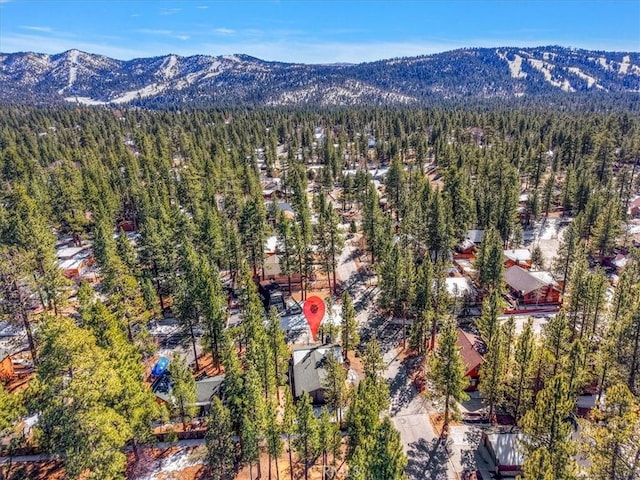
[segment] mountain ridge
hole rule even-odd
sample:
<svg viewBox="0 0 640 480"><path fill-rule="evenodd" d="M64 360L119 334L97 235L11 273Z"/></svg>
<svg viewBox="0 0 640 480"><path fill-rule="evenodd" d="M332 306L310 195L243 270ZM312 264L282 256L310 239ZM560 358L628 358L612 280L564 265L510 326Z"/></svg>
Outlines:
<svg viewBox="0 0 640 480"><path fill-rule="evenodd" d="M529 47L464 48L441 53L411 57L399 57L355 64L309 64L269 61L243 54L214 56L204 55L181 56L176 54L120 60L75 49L52 55L32 52L0 53L0 102L36 104L60 103L98 105L179 106L266 105L270 106L401 105L422 105L449 99L536 98L561 94L640 94L640 53L596 51L553 46Z"/></svg>

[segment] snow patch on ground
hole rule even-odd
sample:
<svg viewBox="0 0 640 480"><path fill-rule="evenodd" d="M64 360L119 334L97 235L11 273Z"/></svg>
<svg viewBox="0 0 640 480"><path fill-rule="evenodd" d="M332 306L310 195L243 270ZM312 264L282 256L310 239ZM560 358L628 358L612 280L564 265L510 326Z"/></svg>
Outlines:
<svg viewBox="0 0 640 480"><path fill-rule="evenodd" d="M159 480L162 478L168 478L168 474L172 472L175 473L181 472L187 468L203 464L202 463L202 457L193 454L192 449L181 449L181 450L158 462L154 469L147 473L137 476L134 480ZM177 475L175 478L179 478Z"/></svg>
<svg viewBox="0 0 640 480"><path fill-rule="evenodd" d="M528 60L533 67L544 75L545 80L550 84L563 90L567 92L575 92L575 90L570 84L568 80L558 81L553 79L551 71L554 67L554 65L545 62L541 60L529 58Z"/></svg>

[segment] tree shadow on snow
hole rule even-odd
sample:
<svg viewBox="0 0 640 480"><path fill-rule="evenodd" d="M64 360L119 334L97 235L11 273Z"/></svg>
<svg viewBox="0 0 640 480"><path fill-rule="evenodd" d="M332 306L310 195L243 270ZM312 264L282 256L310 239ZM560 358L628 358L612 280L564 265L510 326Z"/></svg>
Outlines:
<svg viewBox="0 0 640 480"><path fill-rule="evenodd" d="M428 442L425 438L409 444L408 453L407 451L408 463L405 471L410 480L447 480L447 470L448 454L440 438L436 438Z"/></svg>

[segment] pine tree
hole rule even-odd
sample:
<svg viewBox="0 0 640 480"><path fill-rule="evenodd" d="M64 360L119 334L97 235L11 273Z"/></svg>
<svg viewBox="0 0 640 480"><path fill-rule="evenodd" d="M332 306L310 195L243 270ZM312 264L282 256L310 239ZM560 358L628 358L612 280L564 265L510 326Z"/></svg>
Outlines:
<svg viewBox="0 0 640 480"><path fill-rule="evenodd" d="M475 264L475 267L478 272L478 282L481 287L487 291L500 287L503 276L503 255L502 240L496 229L489 229L485 231Z"/></svg>
<svg viewBox="0 0 640 480"><path fill-rule="evenodd" d="M519 421L523 411L528 410L528 396L526 393L532 382L531 375L531 364L534 353L533 320L529 318L517 340L514 357L514 362L510 377L509 388L512 410L515 421Z"/></svg>
<svg viewBox="0 0 640 480"><path fill-rule="evenodd" d="M373 338L367 342L363 356L362 361L364 374L367 378L376 379L380 378L385 368L385 366L379 342L376 338Z"/></svg>
<svg viewBox="0 0 640 480"><path fill-rule="evenodd" d="M29 272L32 267L33 256L23 250L13 247L0 246L0 291L4 301L0 310L1 318L11 324L20 326L25 329L29 348L34 365L38 364L38 354L36 342L33 332L31 313L29 307L29 298L31 294L28 283L23 280L29 278Z"/></svg>
<svg viewBox="0 0 640 480"><path fill-rule="evenodd" d="M294 445L293 447L292 438L296 428L296 408L294 404L290 388L285 386L284 405L282 423L282 428L287 438L287 449L289 460L290 480L294 480L294 471L293 456L292 456Z"/></svg>
<svg viewBox="0 0 640 480"><path fill-rule="evenodd" d="M456 411L455 403L468 398L464 391L468 383L465 374L465 368L459 353L459 349L456 344L457 334L455 321L451 316L444 319L438 340L438 347L435 353L429 360L428 378L434 383L435 393L444 397L444 426L448 426L451 419L451 413Z"/></svg>
<svg viewBox="0 0 640 480"><path fill-rule="evenodd" d="M244 399L242 419L240 425L240 437L242 449L242 459L243 463L248 465L252 473L253 463L257 464L258 476L261 476L260 451L260 444L264 436L266 419L266 405L262 387L258 373L252 365L248 365L245 375L242 398Z"/></svg>
<svg viewBox="0 0 640 480"><path fill-rule="evenodd" d="M640 405L638 401L624 384L617 384L607 390L605 402L602 408L596 412L596 423L585 423L582 447L589 461L588 473L590 478L596 480L637 478L640 474Z"/></svg>
<svg viewBox="0 0 640 480"><path fill-rule="evenodd" d="M484 360L480 368L481 381L479 387L483 400L489 407L488 414L491 422L494 422L494 416L496 408L504 401L506 384L506 374L507 365L505 357L505 346L502 331L499 327L487 344L487 350L484 356Z"/></svg>
<svg viewBox="0 0 640 480"><path fill-rule="evenodd" d="M270 402L266 409L265 428L265 436L267 452L269 457L269 469L268 478L272 479L271 468L272 459L275 459L276 480L279 480L280 476L280 472L278 464L278 458L282 455L283 449L283 443L281 437L282 429L277 420L277 413L278 413L275 402L271 401Z"/></svg>
<svg viewBox="0 0 640 480"><path fill-rule="evenodd" d="M331 452L333 459L333 464L334 470L336 465L341 442L341 434L338 422L333 422L327 409L323 407L319 421L319 442L321 450L323 474L323 478L334 478L331 476L327 477L325 472L328 472L329 461L328 457Z"/></svg>
<svg viewBox="0 0 640 480"><path fill-rule="evenodd" d="M270 351L272 355L273 369L276 386L283 385L286 379L287 367L289 356L289 349L286 343L285 333L281 327L280 318L276 309L272 307L269 312L269 322L267 328L267 336L270 342ZM278 398L281 395L278 389Z"/></svg>
<svg viewBox="0 0 640 480"><path fill-rule="evenodd" d="M38 428L43 448L47 451L62 456L67 475L75 478L85 473L87 479L122 479L126 463L126 457L122 451L126 442L133 436L128 420L116 410L117 401L123 395L123 386L106 351L98 346L92 333L75 325L74 321L66 317L51 317L44 320L39 332L41 348L36 380L32 384L29 398L30 408L39 414Z"/></svg>
<svg viewBox="0 0 640 480"><path fill-rule="evenodd" d="M572 430L570 418L575 402L570 396L568 380L565 375L560 374L553 377L544 389L537 395L534 407L525 413L521 424L525 438L523 445L525 452L525 471L536 458L531 456L537 449L546 449L549 456L549 465L555 478L573 478L575 469L574 461L571 456L574 450L573 445L569 437Z"/></svg>
<svg viewBox="0 0 640 480"><path fill-rule="evenodd" d="M324 367L326 375L323 381L323 386L325 390L326 403L335 411L338 423L342 423L342 409L347 405L348 392L346 384L347 374L345 368L332 352L326 356L326 362Z"/></svg>
<svg viewBox="0 0 640 480"><path fill-rule="evenodd" d="M371 454L371 462L369 466L370 474L366 477L375 480L406 480L406 476L403 470L406 468L408 461L401 444L399 432L395 429L389 418L386 416L377 430Z"/></svg>
<svg viewBox="0 0 640 480"><path fill-rule="evenodd" d="M318 456L319 448L319 428L318 421L314 415L310 396L304 391L298 402L296 410L296 430L297 436L293 442L295 450L297 451L299 458L304 464L305 480L308 480L308 474L309 468Z"/></svg>
<svg viewBox="0 0 640 480"><path fill-rule="evenodd" d="M196 390L195 380L188 368L183 357L179 354L175 354L171 362L169 370L172 384L171 393L174 406L179 415L184 428L186 429L187 419L191 417L195 414Z"/></svg>
<svg viewBox="0 0 640 480"><path fill-rule="evenodd" d="M342 309L341 313L342 317L341 330L341 336L343 352L345 360L347 360L349 350L354 350L358 345L360 341L359 335L357 329L357 323L352 298L346 289L342 296Z"/></svg>
<svg viewBox="0 0 640 480"><path fill-rule="evenodd" d="M235 443L233 439L233 434L232 425L228 409L223 405L220 399L216 396L212 400L207 432L205 438L207 453L207 459L209 470L209 474L212 480L232 480L234 471L234 459L236 451Z"/></svg>
<svg viewBox="0 0 640 480"><path fill-rule="evenodd" d="M373 184L368 182L366 199L363 211L363 234L366 241L367 248L371 253L371 264L375 263L378 255L381 251L381 237L384 235L381 229L383 224L382 220L383 216L380 206L378 194Z"/></svg>
<svg viewBox="0 0 640 480"><path fill-rule="evenodd" d="M277 235L279 246L279 253L278 257L281 273L288 277L288 285L289 295L292 291L292 275L300 272L296 253L299 247L295 244L300 240L298 235L295 235L293 231L293 222L286 217L282 211L280 211L277 218Z"/></svg>

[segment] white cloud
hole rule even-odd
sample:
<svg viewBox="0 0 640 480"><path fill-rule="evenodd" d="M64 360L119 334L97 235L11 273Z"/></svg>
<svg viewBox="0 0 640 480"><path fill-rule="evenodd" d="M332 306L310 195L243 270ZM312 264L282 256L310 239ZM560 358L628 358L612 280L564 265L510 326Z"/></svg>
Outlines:
<svg viewBox="0 0 640 480"><path fill-rule="evenodd" d="M159 13L164 16L169 15L173 15L178 13L183 9L179 8L162 8Z"/></svg>
<svg viewBox="0 0 640 480"><path fill-rule="evenodd" d="M157 29L149 29L143 28L145 29L140 29L134 30L138 33L146 34L151 35L171 35L173 31L169 30Z"/></svg>
<svg viewBox="0 0 640 480"><path fill-rule="evenodd" d="M40 26L22 26L21 28L28 30L40 32L51 32L54 30L50 27Z"/></svg>
<svg viewBox="0 0 640 480"><path fill-rule="evenodd" d="M201 5L196 7L198 9L206 9L210 8L206 5Z"/></svg>
<svg viewBox="0 0 640 480"><path fill-rule="evenodd" d="M236 32L235 30L227 28L217 28L214 30L216 34L224 36L231 36L235 34Z"/></svg>
<svg viewBox="0 0 640 480"><path fill-rule="evenodd" d="M183 41L189 40L190 37L186 35L174 35L174 38L176 38Z"/></svg>

